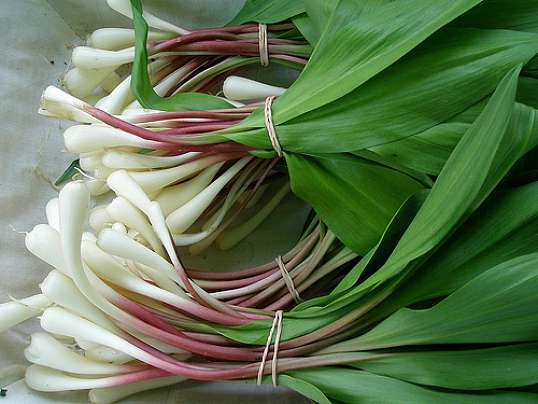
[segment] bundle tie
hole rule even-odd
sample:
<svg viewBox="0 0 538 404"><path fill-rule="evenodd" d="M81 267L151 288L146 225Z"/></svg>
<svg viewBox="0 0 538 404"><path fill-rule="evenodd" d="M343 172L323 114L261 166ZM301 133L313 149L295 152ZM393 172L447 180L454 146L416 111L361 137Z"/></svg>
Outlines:
<svg viewBox="0 0 538 404"><path fill-rule="evenodd" d="M267 29L267 25L259 22L258 27L258 42L260 58L260 62L262 66L267 67L269 64L269 53L268 46Z"/></svg>
<svg viewBox="0 0 538 404"><path fill-rule="evenodd" d="M265 124L271 144L275 152L277 153L278 157L282 157L282 150L272 119L272 102L277 97L273 96L266 97L264 110L265 118Z"/></svg>
<svg viewBox="0 0 538 404"><path fill-rule="evenodd" d="M272 380L273 386L277 387L277 359L282 329L283 311L281 310L277 310L270 330L258 372L257 379L257 385L261 385L265 366L274 331L276 330L275 341L273 347L273 355L271 367Z"/></svg>
<svg viewBox="0 0 538 404"><path fill-rule="evenodd" d="M281 256L278 256L275 260L281 272L282 277L289 292L296 304L302 302L302 298L300 296L298 291L295 287L294 282L292 278L286 268Z"/></svg>

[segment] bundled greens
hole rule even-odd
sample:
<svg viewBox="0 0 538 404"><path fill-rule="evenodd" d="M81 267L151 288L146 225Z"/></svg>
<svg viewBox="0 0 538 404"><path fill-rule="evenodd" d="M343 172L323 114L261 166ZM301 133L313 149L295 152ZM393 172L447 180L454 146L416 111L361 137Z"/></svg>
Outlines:
<svg viewBox="0 0 538 404"><path fill-rule="evenodd" d="M538 53L538 1L529 0L426 1L422 0L248 1L228 26L187 31L144 11L140 1L108 1L112 8L133 18L135 30L94 33L92 43L101 47L75 49L74 60L80 64L65 78L69 94L51 86L44 91L40 114L80 123L64 131L65 148L80 155L58 182L74 177L46 207L48 224L37 225L26 237L27 249L54 268L41 285L42 294L0 306L1 331L40 313L43 333L34 334L25 355L32 364L25 375L28 386L43 391L89 389L92 402L111 402L143 390L179 383L184 380L244 380L284 385L319 403L405 402L532 403L538 401L538 294L538 169L535 158L538 143L536 57ZM228 250L249 237L292 192L308 204L310 212L293 246L270 262L226 272L183 266L184 253L197 254L212 246ZM233 76L248 65L264 63L264 59L300 71L288 89ZM132 62L131 75L107 84L120 65ZM57 340L55 335L73 339L84 352L82 356ZM92 196L110 194L114 197L91 209ZM86 97L88 90L108 93L95 103Z"/></svg>

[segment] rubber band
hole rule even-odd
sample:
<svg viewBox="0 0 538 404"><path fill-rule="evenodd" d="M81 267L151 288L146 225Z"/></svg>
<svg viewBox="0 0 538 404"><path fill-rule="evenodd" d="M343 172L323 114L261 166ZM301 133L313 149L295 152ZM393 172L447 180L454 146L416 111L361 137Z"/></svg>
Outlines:
<svg viewBox="0 0 538 404"><path fill-rule="evenodd" d="M259 22L258 27L258 42L260 58L260 62L262 66L267 67L269 64L269 55L267 35L267 25Z"/></svg>
<svg viewBox="0 0 538 404"><path fill-rule="evenodd" d="M258 371L257 378L257 385L261 385L265 366L275 328L276 328L276 333L274 347L274 351L271 368L273 386L277 387L277 360L280 340L281 336L282 328L283 313L282 310L277 310L275 314L262 357Z"/></svg>
<svg viewBox="0 0 538 404"><path fill-rule="evenodd" d="M293 280L286 268L281 256L278 256L275 260L281 272L282 277L289 292L293 299L297 304L303 301L299 294L299 293L295 287Z"/></svg>
<svg viewBox="0 0 538 404"><path fill-rule="evenodd" d="M265 126L267 130L270 141L273 148L279 157L282 157L282 149L274 126L272 120L272 102L276 97L274 96L266 97L264 109L265 119Z"/></svg>

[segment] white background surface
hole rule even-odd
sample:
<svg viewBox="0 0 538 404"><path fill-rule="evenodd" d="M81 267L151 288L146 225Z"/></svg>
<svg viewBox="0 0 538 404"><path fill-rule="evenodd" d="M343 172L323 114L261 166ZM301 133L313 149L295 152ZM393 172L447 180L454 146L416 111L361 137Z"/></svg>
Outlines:
<svg viewBox="0 0 538 404"><path fill-rule="evenodd" d="M97 28L117 26L130 27L130 21L109 9L104 0L91 1L79 0L1 0L0 5L0 118L0 248L0 302L8 301L10 295L19 299L39 292L38 284L50 269L24 249L24 232L45 221L44 204L57 193L44 178L54 179L74 157L63 151L61 131L68 124L38 116L37 111L41 92L47 85L57 84L68 67L72 45L82 43L87 34ZM154 400L171 403L273 403L298 403L306 401L288 390L224 383L203 384L188 382L179 387L144 395L128 402L148 402ZM284 251L296 234L298 224L304 216L297 201L288 199L287 204L258 231L255 239L244 243L238 248L240 254L211 254L211 259L201 258L208 265L230 266L269 259ZM230 19L241 6L243 0L146 0L143 5L156 14L188 28L221 25ZM9 381L8 374L15 364L26 364L22 353L31 333L37 329L37 320L32 320L0 335L0 387ZM28 393L23 383L19 383L9 389L7 397L0 399L1 403L86 402L86 393L52 395Z"/></svg>

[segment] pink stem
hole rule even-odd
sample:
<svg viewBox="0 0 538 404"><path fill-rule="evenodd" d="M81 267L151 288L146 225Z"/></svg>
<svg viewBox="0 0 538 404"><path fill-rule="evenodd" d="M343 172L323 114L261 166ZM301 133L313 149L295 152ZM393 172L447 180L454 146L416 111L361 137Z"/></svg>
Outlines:
<svg viewBox="0 0 538 404"><path fill-rule="evenodd" d="M218 130L225 129L239 122L240 121L228 121L224 123L201 123L181 128L177 128L158 131L159 135L181 135L201 133L214 131Z"/></svg>
<svg viewBox="0 0 538 404"><path fill-rule="evenodd" d="M219 112L203 110L190 110L188 111L158 112L145 114L133 117L129 117L129 121L134 124L139 123L146 123L178 119L202 118L220 120L234 120L248 117L248 113L223 112Z"/></svg>
<svg viewBox="0 0 538 404"><path fill-rule="evenodd" d="M229 32L217 31L207 31L201 30L160 42L152 47L153 50L157 52L161 52L180 45L199 41L212 40L236 40L237 36Z"/></svg>
<svg viewBox="0 0 538 404"><path fill-rule="evenodd" d="M305 65L308 63L308 60L300 57L290 55L280 54L272 54L271 57L273 59L277 59Z"/></svg>

